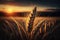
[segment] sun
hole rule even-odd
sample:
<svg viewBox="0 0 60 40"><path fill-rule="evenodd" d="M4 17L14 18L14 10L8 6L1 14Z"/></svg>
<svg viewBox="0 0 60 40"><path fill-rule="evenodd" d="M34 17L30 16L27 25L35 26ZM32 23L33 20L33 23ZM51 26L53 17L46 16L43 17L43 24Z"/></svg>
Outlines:
<svg viewBox="0 0 60 40"><path fill-rule="evenodd" d="M6 11L6 13L11 14L13 13L13 9L11 8L7 8Z"/></svg>

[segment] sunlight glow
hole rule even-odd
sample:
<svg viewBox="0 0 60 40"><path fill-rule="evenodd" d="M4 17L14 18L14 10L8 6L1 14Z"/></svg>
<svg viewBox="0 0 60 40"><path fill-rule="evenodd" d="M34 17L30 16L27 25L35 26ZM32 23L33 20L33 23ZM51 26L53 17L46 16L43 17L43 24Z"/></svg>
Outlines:
<svg viewBox="0 0 60 40"><path fill-rule="evenodd" d="M5 11L6 13L11 14L13 13L13 8L7 8Z"/></svg>
<svg viewBox="0 0 60 40"><path fill-rule="evenodd" d="M0 11L5 11L9 13L16 12L31 12L34 8L36 6L20 6L8 5L4 5L0 4ZM47 7L37 6L37 11L50 11L45 9L50 9L54 7Z"/></svg>

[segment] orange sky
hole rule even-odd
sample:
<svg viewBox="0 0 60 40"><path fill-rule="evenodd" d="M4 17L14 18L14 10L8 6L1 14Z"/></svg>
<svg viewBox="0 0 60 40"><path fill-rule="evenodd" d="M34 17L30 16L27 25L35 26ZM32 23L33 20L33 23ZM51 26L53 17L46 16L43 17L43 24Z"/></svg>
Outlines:
<svg viewBox="0 0 60 40"><path fill-rule="evenodd" d="M7 5L1 5L0 3L0 11L9 12L7 13L16 12L28 12L26 11L31 12L34 8L34 6L19 6ZM37 11L48 11L45 9L51 9L51 8L55 9L53 7L49 7L37 6Z"/></svg>

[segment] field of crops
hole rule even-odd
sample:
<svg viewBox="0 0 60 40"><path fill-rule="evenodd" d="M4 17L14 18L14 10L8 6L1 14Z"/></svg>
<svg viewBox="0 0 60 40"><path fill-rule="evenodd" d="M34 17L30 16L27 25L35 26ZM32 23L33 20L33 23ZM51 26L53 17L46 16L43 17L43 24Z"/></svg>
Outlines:
<svg viewBox="0 0 60 40"><path fill-rule="evenodd" d="M34 21L33 27L30 34L29 32L28 34L28 24L29 20L28 19L30 18L26 17L0 17L0 40L50 40L54 39L55 40L60 39L58 36L60 36L59 34L60 28L60 17L36 17Z"/></svg>

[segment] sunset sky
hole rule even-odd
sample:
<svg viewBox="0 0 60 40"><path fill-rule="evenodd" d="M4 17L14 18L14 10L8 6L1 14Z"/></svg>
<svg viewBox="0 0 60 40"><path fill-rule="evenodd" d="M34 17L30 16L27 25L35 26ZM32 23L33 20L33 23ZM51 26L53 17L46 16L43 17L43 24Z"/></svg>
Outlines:
<svg viewBox="0 0 60 40"><path fill-rule="evenodd" d="M10 12L24 12L29 11L30 12L34 9L35 5L37 7L37 11L47 11L47 8L48 9L60 9L60 3L59 5L60 2L56 0L51 1L53 0L0 0L0 11L8 12L12 13ZM49 11L50 11L52 10L48 10Z"/></svg>
<svg viewBox="0 0 60 40"><path fill-rule="evenodd" d="M11 11L18 12L24 12L28 11L31 12L34 8L36 6L17 6L4 4L5 5L0 5L0 11L13 12ZM56 9L56 7L47 7L41 6L37 6L37 11L48 11L45 9Z"/></svg>
<svg viewBox="0 0 60 40"><path fill-rule="evenodd" d="M46 6L53 7L60 8L60 1L58 0L0 0L0 4L4 3L8 4L9 3L19 3L16 5L26 5L24 6L29 5L35 5L33 4L38 5L41 6L39 5Z"/></svg>

